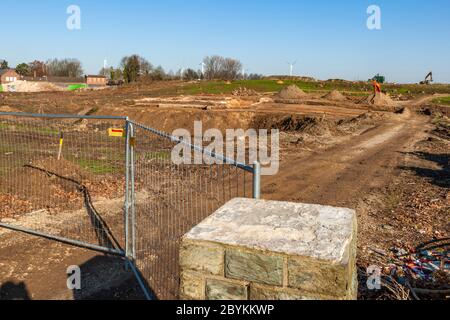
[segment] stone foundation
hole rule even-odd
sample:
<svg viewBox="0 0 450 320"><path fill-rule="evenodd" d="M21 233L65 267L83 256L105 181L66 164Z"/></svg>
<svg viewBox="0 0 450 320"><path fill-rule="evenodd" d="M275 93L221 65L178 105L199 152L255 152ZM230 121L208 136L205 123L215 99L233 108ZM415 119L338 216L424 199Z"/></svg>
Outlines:
<svg viewBox="0 0 450 320"><path fill-rule="evenodd" d="M231 201L193 229L183 238L180 253L181 275L180 298L191 300L298 300L313 299L340 300L357 298L356 244L357 225L355 212L349 209L312 205L237 198Z"/></svg>

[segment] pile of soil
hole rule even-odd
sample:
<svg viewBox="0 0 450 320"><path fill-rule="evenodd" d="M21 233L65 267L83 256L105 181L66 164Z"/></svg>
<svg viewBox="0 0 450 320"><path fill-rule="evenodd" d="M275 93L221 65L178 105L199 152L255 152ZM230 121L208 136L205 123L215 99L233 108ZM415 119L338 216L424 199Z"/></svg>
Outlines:
<svg viewBox="0 0 450 320"><path fill-rule="evenodd" d="M324 96L322 97L325 99L333 101L345 101L347 99L343 94L336 90L334 90Z"/></svg>
<svg viewBox="0 0 450 320"><path fill-rule="evenodd" d="M14 82L5 84L3 85L4 91L9 92L42 92L59 91L63 91L63 88L61 88L49 82L35 82L18 80Z"/></svg>
<svg viewBox="0 0 450 320"><path fill-rule="evenodd" d="M380 106L395 107L396 103L387 95L383 93L376 93L378 94L373 94L363 101L364 103L376 106Z"/></svg>
<svg viewBox="0 0 450 320"><path fill-rule="evenodd" d="M287 100L292 100L305 98L307 95L305 92L300 89L295 85L290 85L290 86L283 88L277 96L278 99Z"/></svg>
<svg viewBox="0 0 450 320"><path fill-rule="evenodd" d="M239 87L239 88L233 91L232 94L233 96L246 97L251 96L255 96L259 94L254 90L250 89L249 89L245 87Z"/></svg>
<svg viewBox="0 0 450 320"><path fill-rule="evenodd" d="M329 121L323 118L308 116L299 115L279 116L269 116L258 116L253 119L252 127L258 129L277 129L283 132L299 132L320 135L331 130L329 129L335 126L334 121Z"/></svg>
<svg viewBox="0 0 450 320"><path fill-rule="evenodd" d="M8 106L0 106L0 112L20 112L20 110L13 108L12 108Z"/></svg>

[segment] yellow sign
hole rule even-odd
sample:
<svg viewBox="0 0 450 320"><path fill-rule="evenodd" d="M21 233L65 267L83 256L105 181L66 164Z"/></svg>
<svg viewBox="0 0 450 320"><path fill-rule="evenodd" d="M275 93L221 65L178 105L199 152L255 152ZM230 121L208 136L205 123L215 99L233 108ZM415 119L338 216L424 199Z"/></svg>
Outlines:
<svg viewBox="0 0 450 320"><path fill-rule="evenodd" d="M110 128L109 130L108 128L108 133L110 137L125 137L125 130L123 129Z"/></svg>

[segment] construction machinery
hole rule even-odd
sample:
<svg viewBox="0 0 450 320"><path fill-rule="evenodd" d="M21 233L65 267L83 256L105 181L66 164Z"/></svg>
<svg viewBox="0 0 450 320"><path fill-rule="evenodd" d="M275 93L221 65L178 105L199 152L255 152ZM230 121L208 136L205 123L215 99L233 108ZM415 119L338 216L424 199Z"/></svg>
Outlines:
<svg viewBox="0 0 450 320"><path fill-rule="evenodd" d="M379 74L375 75L372 79L369 79L369 81L375 81L380 84L381 84L385 83L386 79L385 77L380 75L381 74Z"/></svg>
<svg viewBox="0 0 450 320"><path fill-rule="evenodd" d="M433 77L433 73L431 72L429 72L427 76L426 75L425 80L420 82L421 85L430 85L433 81L434 83Z"/></svg>

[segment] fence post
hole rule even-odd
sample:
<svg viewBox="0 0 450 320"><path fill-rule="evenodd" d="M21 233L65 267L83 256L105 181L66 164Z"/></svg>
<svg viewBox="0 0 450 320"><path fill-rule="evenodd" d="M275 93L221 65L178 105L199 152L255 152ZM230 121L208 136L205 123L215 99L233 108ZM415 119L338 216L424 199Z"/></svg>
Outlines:
<svg viewBox="0 0 450 320"><path fill-rule="evenodd" d="M131 255L134 262L136 259L136 219L135 196L135 154L134 150L136 141L134 128L133 124L129 123L130 133L130 143L129 141L130 147L130 182L131 186L130 195L131 221Z"/></svg>
<svg viewBox="0 0 450 320"><path fill-rule="evenodd" d="M129 187L130 185L130 123L128 118L125 125L126 136L125 151L125 197L124 212L125 246L125 256L127 259L130 255L129 240L129 219L130 197ZM128 270L128 263L126 263L126 267Z"/></svg>
<svg viewBox="0 0 450 320"><path fill-rule="evenodd" d="M256 199L260 199L261 197L261 164L257 161L255 161L253 167L253 198Z"/></svg>

